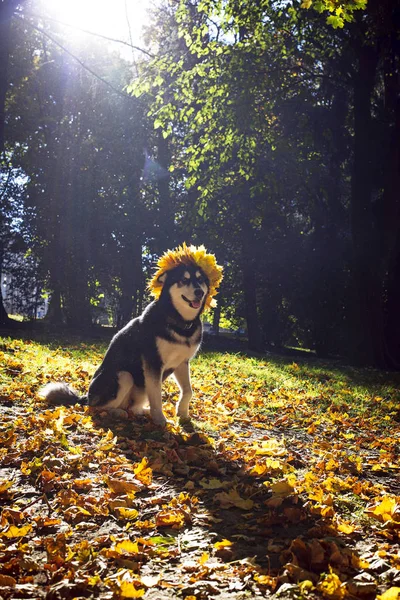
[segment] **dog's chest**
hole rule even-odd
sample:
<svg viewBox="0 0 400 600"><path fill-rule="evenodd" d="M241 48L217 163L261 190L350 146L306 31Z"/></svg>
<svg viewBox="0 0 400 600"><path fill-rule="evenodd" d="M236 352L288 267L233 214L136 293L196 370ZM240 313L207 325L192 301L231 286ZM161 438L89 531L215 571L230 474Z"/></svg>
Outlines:
<svg viewBox="0 0 400 600"><path fill-rule="evenodd" d="M199 347L199 343L190 343L189 339L189 344L185 343L174 343L158 337L156 339L157 348L163 365L163 370L177 368L182 362L190 360L194 355Z"/></svg>

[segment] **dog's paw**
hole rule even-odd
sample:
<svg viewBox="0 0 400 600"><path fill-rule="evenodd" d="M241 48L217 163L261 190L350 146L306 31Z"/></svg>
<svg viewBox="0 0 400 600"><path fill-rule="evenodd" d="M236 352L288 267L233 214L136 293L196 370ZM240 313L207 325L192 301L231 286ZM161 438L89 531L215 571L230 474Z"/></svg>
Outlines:
<svg viewBox="0 0 400 600"><path fill-rule="evenodd" d="M167 424L167 420L163 414L153 414L149 413L151 414L151 418L154 424L160 427L165 428Z"/></svg>

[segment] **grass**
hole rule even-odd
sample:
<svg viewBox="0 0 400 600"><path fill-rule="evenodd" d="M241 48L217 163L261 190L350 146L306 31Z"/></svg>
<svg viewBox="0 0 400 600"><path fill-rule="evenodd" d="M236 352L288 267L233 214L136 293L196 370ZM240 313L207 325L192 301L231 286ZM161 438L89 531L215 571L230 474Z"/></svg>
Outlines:
<svg viewBox="0 0 400 600"><path fill-rule="evenodd" d="M168 380L163 387L164 408L171 425L163 432L144 419L118 423L84 408L48 407L37 395L41 386L50 381L67 381L84 395L107 346L104 342L81 342L75 339L36 340L5 338L0 339L0 400L3 410L0 422L2 472L0 478L0 497L4 506L0 530L0 586L6 586L6 597L62 597L119 598L130 597L202 599L220 596L238 600L246 596L273 594L288 582L287 594L292 597L351 598L367 595L357 587L359 575L370 577L372 596L391 589L390 574L400 566L397 552L400 528L398 472L400 375L303 358L296 360L275 356L256 357L238 353L203 352L192 361L193 397L190 424L180 424L173 415L178 394L175 382ZM388 568L373 568L383 556Z"/></svg>

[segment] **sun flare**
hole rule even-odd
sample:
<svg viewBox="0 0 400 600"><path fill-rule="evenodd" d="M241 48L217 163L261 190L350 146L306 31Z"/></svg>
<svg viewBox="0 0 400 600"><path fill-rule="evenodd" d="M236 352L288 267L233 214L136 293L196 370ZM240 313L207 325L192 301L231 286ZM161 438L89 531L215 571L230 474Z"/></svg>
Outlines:
<svg viewBox="0 0 400 600"><path fill-rule="evenodd" d="M149 6L149 0L115 0L111 2L107 0L38 0L40 11L44 18L54 19L67 26L75 37L86 35L80 30L85 30L105 36L136 44L140 41L143 26L148 19L147 13Z"/></svg>

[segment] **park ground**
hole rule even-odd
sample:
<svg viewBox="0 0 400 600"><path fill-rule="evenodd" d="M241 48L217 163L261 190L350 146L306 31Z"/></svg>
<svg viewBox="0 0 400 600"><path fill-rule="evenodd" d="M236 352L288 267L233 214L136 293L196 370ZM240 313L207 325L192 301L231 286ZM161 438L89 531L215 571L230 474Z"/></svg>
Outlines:
<svg viewBox="0 0 400 600"><path fill-rule="evenodd" d="M83 395L107 344L67 339L29 339L25 336L0 338L1 383L0 400L0 500L2 508L0 527L0 597L7 599L39 599L128 598L201 600L211 598L238 600L257 597L397 600L400 592L400 461L400 376L307 358L246 355L242 353L204 351L191 363L194 394L191 422L180 424L173 415L178 391L173 381L164 383L164 406L170 425L162 431L145 418L120 422L82 407L48 407L37 392L48 381L68 381Z"/></svg>

